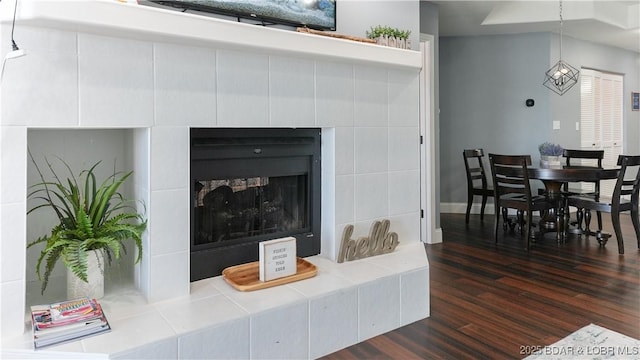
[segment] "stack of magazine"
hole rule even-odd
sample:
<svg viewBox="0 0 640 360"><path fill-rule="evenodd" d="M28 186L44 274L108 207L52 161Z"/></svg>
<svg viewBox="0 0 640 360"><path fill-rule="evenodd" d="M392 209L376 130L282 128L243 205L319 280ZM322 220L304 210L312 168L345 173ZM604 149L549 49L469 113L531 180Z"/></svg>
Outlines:
<svg viewBox="0 0 640 360"><path fill-rule="evenodd" d="M32 324L34 341L34 346L36 349L47 346L55 345L110 331L110 326L97 300L86 297L57 303L42 305L36 305L31 307Z"/></svg>

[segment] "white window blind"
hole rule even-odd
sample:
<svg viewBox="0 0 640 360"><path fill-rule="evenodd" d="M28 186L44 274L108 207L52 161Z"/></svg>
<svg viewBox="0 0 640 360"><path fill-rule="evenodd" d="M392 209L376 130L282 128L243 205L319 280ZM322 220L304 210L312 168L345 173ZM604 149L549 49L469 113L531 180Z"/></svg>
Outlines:
<svg viewBox="0 0 640 360"><path fill-rule="evenodd" d="M623 104L623 76L589 69L581 69L581 148L591 150L604 150L603 167L616 167L618 155L622 154L623 144L623 124L622 120ZM610 198L616 180L601 181L601 196Z"/></svg>

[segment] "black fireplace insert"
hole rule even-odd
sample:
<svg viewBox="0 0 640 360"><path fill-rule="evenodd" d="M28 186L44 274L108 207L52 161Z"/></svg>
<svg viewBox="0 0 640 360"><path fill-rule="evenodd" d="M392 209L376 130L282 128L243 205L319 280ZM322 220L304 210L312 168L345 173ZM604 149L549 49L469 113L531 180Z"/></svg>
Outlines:
<svg viewBox="0 0 640 360"><path fill-rule="evenodd" d="M191 282L218 275L227 267L258 260L258 242L292 235L296 238L298 257L320 254L320 197L321 193L320 160L320 129L256 128L246 129L230 128L191 128L191 246Z"/></svg>

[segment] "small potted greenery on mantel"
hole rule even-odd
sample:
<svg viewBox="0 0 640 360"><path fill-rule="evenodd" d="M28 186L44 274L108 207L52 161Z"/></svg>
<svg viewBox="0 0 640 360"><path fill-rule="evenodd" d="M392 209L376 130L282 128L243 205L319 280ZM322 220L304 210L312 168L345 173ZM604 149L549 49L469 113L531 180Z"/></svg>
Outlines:
<svg viewBox="0 0 640 360"><path fill-rule="evenodd" d="M366 31L367 38L376 40L377 44L385 46L394 47L405 49L411 49L411 42L409 38L411 31L407 30L401 30L387 26L378 25L374 27L371 27L369 31Z"/></svg>
<svg viewBox="0 0 640 360"><path fill-rule="evenodd" d="M538 147L541 158L540 162L540 166L544 168L548 168L561 167L562 165L560 158L562 157L564 150L561 145L548 142L543 142Z"/></svg>
<svg viewBox="0 0 640 360"><path fill-rule="evenodd" d="M120 186L131 176L132 172L123 173L115 171L98 185L96 178L95 171L100 162L96 163L87 170L82 170L76 177L65 160L59 159L70 175L65 180L59 177L51 163L45 159L53 180L47 180L31 154L29 154L41 180L32 186L28 197L36 203L26 214L31 214L38 209L49 208L54 212L57 218L57 223L51 230L50 234L44 235L29 243L27 248L40 244L44 244L36 265L37 274L42 283L41 291L43 294L56 264L60 259L67 268L67 297L72 298L83 296L99 298L104 294L104 264L120 258L121 252L126 253L125 241L131 240L137 249L136 264L142 260L142 233L146 230L147 221L135 208L134 201L125 199L119 191ZM44 273L40 272L44 261Z"/></svg>

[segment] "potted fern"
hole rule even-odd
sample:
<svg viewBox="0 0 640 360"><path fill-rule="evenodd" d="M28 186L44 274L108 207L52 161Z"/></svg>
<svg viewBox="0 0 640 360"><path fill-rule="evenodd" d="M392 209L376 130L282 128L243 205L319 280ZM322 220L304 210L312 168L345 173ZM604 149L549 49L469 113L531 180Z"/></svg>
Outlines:
<svg viewBox="0 0 640 360"><path fill-rule="evenodd" d="M49 161L45 160L52 179L46 180L43 172L30 154L33 163L39 175L40 181L31 187L28 198L34 200L34 205L27 211L28 215L41 208L47 208L54 212L57 218L57 224L52 228L50 233L39 237L28 244L27 249L39 244L44 244L36 265L37 274L42 283L41 292L44 293L55 266L60 259L67 268L67 295L69 299L88 295L99 299L104 293L104 265L120 258L122 252L126 253L125 242L131 241L137 250L136 264L142 259L142 234L146 228L147 222L143 215L137 212L134 201L125 199L119 191L120 186L131 176L133 172L115 172L98 184L95 172L100 162L96 163L87 170L82 170L76 177L67 163L59 159L70 175L64 180L58 175Z"/></svg>
<svg viewBox="0 0 640 360"><path fill-rule="evenodd" d="M409 36L411 32L408 30L404 31L388 26L377 25L377 26L369 28L371 29L365 32L368 39L375 39L378 44L381 45L393 47L404 48L402 49L410 48L411 44L409 40L409 46L407 46L407 41Z"/></svg>

